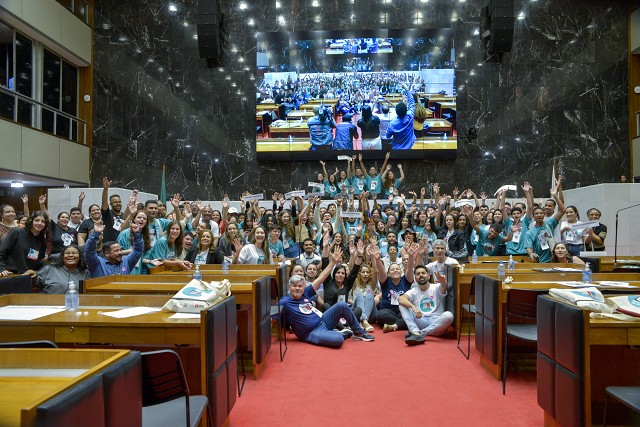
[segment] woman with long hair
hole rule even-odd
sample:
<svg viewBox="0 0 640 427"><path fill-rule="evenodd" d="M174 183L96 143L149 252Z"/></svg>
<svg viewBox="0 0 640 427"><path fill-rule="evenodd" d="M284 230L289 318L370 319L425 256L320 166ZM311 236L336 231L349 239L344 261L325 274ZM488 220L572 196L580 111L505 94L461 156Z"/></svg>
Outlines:
<svg viewBox="0 0 640 427"><path fill-rule="evenodd" d="M43 265L43 261L45 257L49 227L49 219L42 211L37 211L30 214L27 220L24 228L20 227L16 227L12 229L0 245L0 275L7 276L12 273L21 274L27 274L35 278L37 272Z"/></svg>
<svg viewBox="0 0 640 427"><path fill-rule="evenodd" d="M403 169L401 164L398 164L398 168L400 172L400 177L396 179L390 165L387 166L387 170L383 173L382 182L382 188L384 196L387 197L391 195L395 195L396 192L405 178Z"/></svg>
<svg viewBox="0 0 640 427"><path fill-rule="evenodd" d="M214 264L215 262L216 251L214 245L214 239L213 232L208 229L202 229L198 235L198 244L193 246L187 255L187 261L193 264Z"/></svg>
<svg viewBox="0 0 640 427"><path fill-rule="evenodd" d="M150 261L152 248L148 221L148 217L145 211L138 211L133 216L132 221L136 223L143 238L144 248L144 252L136 266L131 270L131 274L146 274L148 271L148 266L145 260ZM121 245L123 255L129 254L133 249L133 235L128 227L127 229L121 231L116 241ZM160 264L156 262L150 264Z"/></svg>
<svg viewBox="0 0 640 427"><path fill-rule="evenodd" d="M267 240L267 230L261 225L254 228L253 232L249 239L250 243L243 246L237 240L235 243L235 247L236 251L233 260L233 264L273 264L273 259Z"/></svg>
<svg viewBox="0 0 640 427"><path fill-rule="evenodd" d="M53 294L62 294L67 293L69 282L73 281L78 291L80 282L89 278L91 273L87 270L83 252L74 244L64 247L59 257L52 258L50 262L40 269L37 274L36 286L42 289L42 293Z"/></svg>
<svg viewBox="0 0 640 427"><path fill-rule="evenodd" d="M183 244L184 234L181 225L178 221L172 220L167 226L167 235L157 239L153 247L150 257L153 259L157 259L162 261L164 265L171 266L177 266L185 270L191 269L191 263L183 258Z"/></svg>
<svg viewBox="0 0 640 427"><path fill-rule="evenodd" d="M561 242L557 242L553 248L552 253L551 263L572 263L581 265L585 265L584 261L577 256L571 255L565 243Z"/></svg>
<svg viewBox="0 0 640 427"><path fill-rule="evenodd" d="M225 231L219 241L218 247L215 252L215 264L221 264L224 262L224 258L227 257L232 258L234 251L234 243L235 239L243 240L242 239L239 234L239 230L237 224L229 223L226 228Z"/></svg>
<svg viewBox="0 0 640 427"><path fill-rule="evenodd" d="M300 248L298 243L296 240L296 233L294 221L292 219L292 214L290 210L286 209L282 211L279 217L279 222L281 230L281 239L284 250L284 256L287 258L294 258L300 256Z"/></svg>
<svg viewBox="0 0 640 427"><path fill-rule="evenodd" d="M354 282L348 299L352 302L354 307L359 307L362 311L359 321L366 332L373 332L375 328L370 324L375 321L376 316L375 297L377 285L377 276L371 266L367 264L362 264L357 277Z"/></svg>

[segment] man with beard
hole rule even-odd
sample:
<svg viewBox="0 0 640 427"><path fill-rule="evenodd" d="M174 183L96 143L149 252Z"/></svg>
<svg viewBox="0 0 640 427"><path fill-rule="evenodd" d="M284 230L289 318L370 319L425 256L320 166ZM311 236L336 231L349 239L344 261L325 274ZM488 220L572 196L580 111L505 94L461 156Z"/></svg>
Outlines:
<svg viewBox="0 0 640 427"><path fill-rule="evenodd" d="M421 265L414 268L414 275L415 281L411 289L398 298L400 305L400 313L409 330L406 334L405 343L410 346L424 344L426 335L439 336L445 333L453 321L453 314L445 310L444 300L447 293L447 283L446 276L438 271L434 272L435 283L429 283L429 272L427 267Z"/></svg>

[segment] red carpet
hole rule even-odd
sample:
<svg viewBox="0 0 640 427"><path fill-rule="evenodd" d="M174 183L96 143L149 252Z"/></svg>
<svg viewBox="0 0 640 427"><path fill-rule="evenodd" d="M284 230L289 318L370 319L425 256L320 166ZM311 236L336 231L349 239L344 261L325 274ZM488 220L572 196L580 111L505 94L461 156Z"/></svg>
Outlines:
<svg viewBox="0 0 640 427"><path fill-rule="evenodd" d="M289 335L289 348L283 363L279 359L278 342L274 339L267 366L263 376L257 381L247 377L243 394L237 401L231 415L231 426L387 426L392 423L398 426L543 426L543 411L537 406L535 372L512 373L507 383L507 394L503 397L500 382L490 377L479 365L479 356L472 346L470 361L466 360L456 347L456 341L450 338L429 338L423 346L409 347L404 344L404 331L384 334L376 326L375 342L346 341L342 348L333 350L299 342L293 335Z"/></svg>

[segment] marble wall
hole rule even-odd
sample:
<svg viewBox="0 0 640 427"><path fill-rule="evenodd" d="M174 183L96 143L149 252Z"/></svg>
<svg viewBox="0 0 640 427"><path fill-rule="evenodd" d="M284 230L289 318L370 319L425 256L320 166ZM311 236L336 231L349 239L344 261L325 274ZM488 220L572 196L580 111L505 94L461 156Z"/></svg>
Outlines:
<svg viewBox="0 0 640 427"><path fill-rule="evenodd" d="M513 49L499 62L486 61L479 34L480 9L485 0L285 0L221 1L230 27L227 67L211 69L199 58L196 38L197 0L173 0L174 9L168 0L95 0L95 95L92 183L96 186L106 174L119 186L159 193L162 164L167 163L167 193L180 192L190 199L220 199L226 191L235 199L241 192L286 191L306 184L320 169L316 162L257 163L254 148L255 32L388 28L455 27L458 130L463 136L472 125L478 129L478 139L470 143L460 141L456 161L403 161L407 187L415 188L438 180L447 192L454 185L493 193L499 186L530 180L539 196L548 192L551 163L556 160L569 188L613 181L630 170L627 103L627 3L595 0L515 0L516 15L522 11L525 19L516 20Z"/></svg>

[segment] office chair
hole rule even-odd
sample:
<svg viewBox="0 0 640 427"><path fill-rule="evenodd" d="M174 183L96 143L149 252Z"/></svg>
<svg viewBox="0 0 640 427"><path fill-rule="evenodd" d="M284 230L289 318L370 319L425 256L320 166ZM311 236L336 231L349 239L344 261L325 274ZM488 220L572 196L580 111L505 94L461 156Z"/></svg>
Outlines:
<svg viewBox="0 0 640 427"><path fill-rule="evenodd" d="M208 410L208 419L210 423L212 418L207 396L190 396L188 387L183 368L179 355L174 350L161 350L142 353L142 389L143 395L142 399L143 411L142 415L143 425L153 427L165 426L169 427L186 426L194 427L198 425L205 410Z"/></svg>
<svg viewBox="0 0 640 427"><path fill-rule="evenodd" d="M537 342L537 303L537 296L547 291L530 290L524 289L512 289L508 292L505 317L505 331L503 340L502 381L503 395L505 394L508 357L508 341L510 336L523 341L532 342ZM528 323L511 323L515 319L523 320Z"/></svg>
<svg viewBox="0 0 640 427"><path fill-rule="evenodd" d="M466 354L460 346L461 334L462 336L461 330L458 336L457 347L459 350L467 360L470 358L470 336L471 316L476 314L476 305L472 303L472 297L475 293L475 286L476 276L473 276L471 284L469 290L468 304L462 304L461 307L462 311L467 313L467 352Z"/></svg>

